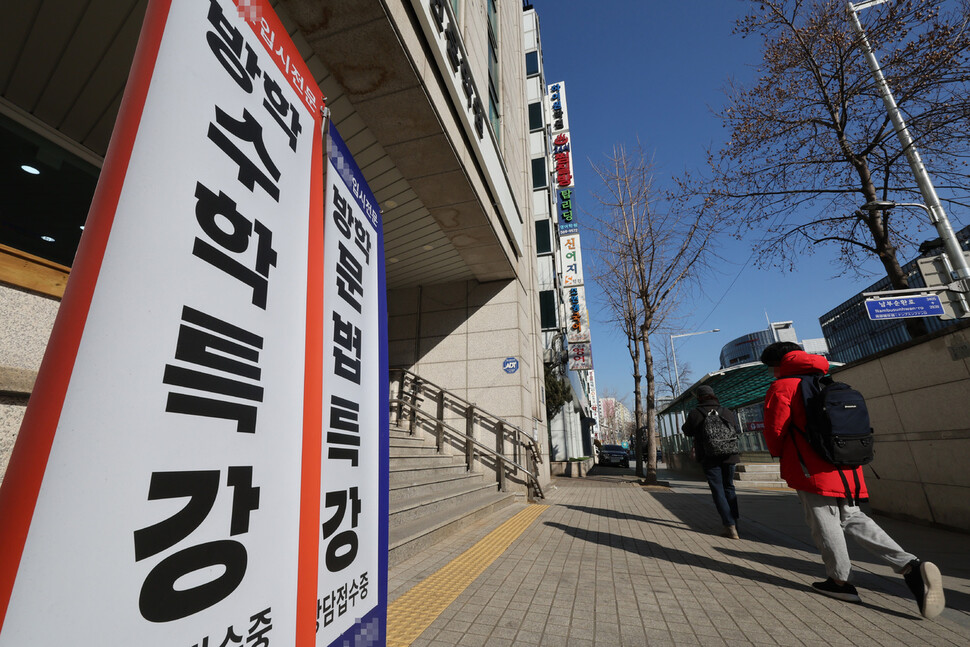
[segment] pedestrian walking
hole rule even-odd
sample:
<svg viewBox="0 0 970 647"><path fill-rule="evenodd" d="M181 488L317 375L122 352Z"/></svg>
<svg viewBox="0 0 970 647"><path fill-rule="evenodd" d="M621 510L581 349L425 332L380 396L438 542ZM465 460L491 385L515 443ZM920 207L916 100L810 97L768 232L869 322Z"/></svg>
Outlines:
<svg viewBox="0 0 970 647"><path fill-rule="evenodd" d="M828 373L829 363L824 357L804 352L800 346L791 342L777 342L768 346L760 356L762 363L773 368L776 379L767 391L765 404L764 437L771 455L780 458L781 477L798 493L814 541L820 552L827 576L826 580L811 584L816 591L833 598L850 602L861 602L856 586L849 583L851 564L845 539L847 535L868 551L890 564L895 572L902 575L917 601L921 615L927 618L937 617L945 607L942 577L937 566L903 550L887 533L859 508L859 502L869 500L862 467L838 467L827 460L809 443L806 431L808 416L801 390L802 376L821 376Z"/></svg>
<svg viewBox="0 0 970 647"><path fill-rule="evenodd" d="M718 398L710 386L702 385L694 391L699 403L688 415L682 429L685 435L694 438L695 459L701 463L711 491L715 507L723 523L723 536L733 539L739 539L737 524L739 518L738 503L734 482L735 467L740 460L738 449L738 439L740 432L733 413L720 405Z"/></svg>

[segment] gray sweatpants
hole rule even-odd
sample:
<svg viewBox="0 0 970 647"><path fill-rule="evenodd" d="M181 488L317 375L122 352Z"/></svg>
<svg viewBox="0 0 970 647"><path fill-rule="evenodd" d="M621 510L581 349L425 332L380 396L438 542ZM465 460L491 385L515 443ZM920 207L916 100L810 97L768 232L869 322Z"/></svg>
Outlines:
<svg viewBox="0 0 970 647"><path fill-rule="evenodd" d="M896 573L901 573L916 556L906 552L879 526L857 506L847 505L846 500L798 491L804 509L806 521L810 528L814 541L820 552L825 566L827 576L838 581L848 581L851 568L851 563L848 553L845 537L850 535L857 544L890 564Z"/></svg>

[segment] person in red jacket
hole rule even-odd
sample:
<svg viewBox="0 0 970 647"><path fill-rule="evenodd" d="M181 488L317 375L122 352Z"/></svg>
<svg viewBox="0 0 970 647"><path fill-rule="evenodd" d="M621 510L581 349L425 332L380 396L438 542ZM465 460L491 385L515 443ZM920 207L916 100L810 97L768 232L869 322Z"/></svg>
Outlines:
<svg viewBox="0 0 970 647"><path fill-rule="evenodd" d="M933 619L946 607L940 571L933 563L922 561L904 550L879 526L859 508L859 502L869 499L862 467L839 469L818 455L798 429L805 430L806 416L804 404L799 394L800 376L828 374L829 364L824 357L804 352L796 343L776 341L763 351L759 360L774 369L775 380L767 391L764 412L764 436L771 456L780 457L781 476L798 494L814 541L820 552L827 575L826 581L812 583L813 588L827 596L850 602L861 602L857 589L848 582L851 568L845 537L850 536L860 545L890 564L896 572L903 575L906 583L916 598L922 616Z"/></svg>

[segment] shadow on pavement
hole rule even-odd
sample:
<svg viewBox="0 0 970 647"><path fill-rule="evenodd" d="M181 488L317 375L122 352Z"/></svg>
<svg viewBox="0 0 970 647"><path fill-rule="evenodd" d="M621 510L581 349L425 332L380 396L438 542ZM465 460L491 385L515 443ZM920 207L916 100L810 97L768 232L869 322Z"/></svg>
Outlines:
<svg viewBox="0 0 970 647"><path fill-rule="evenodd" d="M558 529L573 537L606 546L618 547L641 556L651 556L657 559L702 568L732 576L815 595L819 595L804 584L733 563L724 562L702 555L642 539L626 537L607 532L591 531L555 522L546 521L545 526ZM774 558L775 566L784 569L799 572L799 563L806 564L805 560L780 556L769 556ZM862 602L859 606L866 607L881 613L907 619L912 618L913 614L902 613ZM764 562L764 555L760 553L743 553L747 557Z"/></svg>

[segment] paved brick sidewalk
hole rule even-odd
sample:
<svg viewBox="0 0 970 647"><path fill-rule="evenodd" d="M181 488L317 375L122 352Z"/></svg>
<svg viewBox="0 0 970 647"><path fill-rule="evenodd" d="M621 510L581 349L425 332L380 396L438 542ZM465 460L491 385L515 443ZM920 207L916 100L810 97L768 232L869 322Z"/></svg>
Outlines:
<svg viewBox="0 0 970 647"><path fill-rule="evenodd" d="M937 560L944 573L949 608L935 621L922 620L901 578L880 565L860 560L852 576L863 598L863 605L846 604L814 593L809 584L823 577L821 563L805 532L797 499L792 492L741 492L741 542L718 537L720 525L704 483L674 480L669 488L641 488L630 474L617 475L555 480L547 493L548 509L426 629L412 645L431 647L533 646L752 645L876 644L881 645L969 645L970 634L970 540L964 535L923 528L886 527L908 551ZM389 578L390 601L460 554L503 520L522 508L516 505L500 518L470 528L454 538L393 568Z"/></svg>

